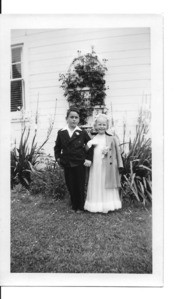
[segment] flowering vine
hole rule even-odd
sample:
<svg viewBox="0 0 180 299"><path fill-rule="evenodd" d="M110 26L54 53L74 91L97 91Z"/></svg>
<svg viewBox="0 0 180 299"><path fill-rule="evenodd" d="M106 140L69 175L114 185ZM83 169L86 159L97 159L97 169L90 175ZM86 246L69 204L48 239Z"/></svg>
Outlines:
<svg viewBox="0 0 180 299"><path fill-rule="evenodd" d="M106 96L106 82L104 78L107 70L106 63L107 59L103 59L102 64L99 60L92 46L92 53L88 53L82 56L80 51L78 51L78 56L72 62L67 73L59 75L59 80L61 83L60 87L64 89L64 94L70 106L72 105L77 107L80 111L80 124L83 125L87 123L88 116L92 115L93 110L95 106L100 105L100 106L104 105L104 101Z"/></svg>

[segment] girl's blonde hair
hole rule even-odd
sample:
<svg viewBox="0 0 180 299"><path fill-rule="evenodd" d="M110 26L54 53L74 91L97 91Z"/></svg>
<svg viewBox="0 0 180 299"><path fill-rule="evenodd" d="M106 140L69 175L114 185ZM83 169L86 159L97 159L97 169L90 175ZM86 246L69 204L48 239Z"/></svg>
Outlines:
<svg viewBox="0 0 180 299"><path fill-rule="evenodd" d="M96 124L99 119L105 119L107 123L107 130L109 127L109 118L106 114L100 113L96 115L94 119L94 129L96 126Z"/></svg>

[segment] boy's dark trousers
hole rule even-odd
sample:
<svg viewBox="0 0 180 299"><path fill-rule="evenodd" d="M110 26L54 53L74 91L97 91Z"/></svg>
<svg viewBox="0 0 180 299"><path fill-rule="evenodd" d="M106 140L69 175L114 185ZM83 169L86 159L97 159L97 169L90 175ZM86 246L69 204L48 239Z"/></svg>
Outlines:
<svg viewBox="0 0 180 299"><path fill-rule="evenodd" d="M64 167L65 179L69 193L70 193L71 201L73 210L82 210L84 209L84 205L85 187L85 167L82 163L81 165L73 167Z"/></svg>

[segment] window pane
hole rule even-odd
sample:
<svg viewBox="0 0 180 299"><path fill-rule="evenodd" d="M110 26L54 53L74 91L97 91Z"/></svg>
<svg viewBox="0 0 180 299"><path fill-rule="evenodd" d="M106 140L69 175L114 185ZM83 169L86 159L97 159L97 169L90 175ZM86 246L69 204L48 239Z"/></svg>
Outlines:
<svg viewBox="0 0 180 299"><path fill-rule="evenodd" d="M12 51L12 63L19 62L21 62L21 52L22 48L21 47L19 48L13 48Z"/></svg>
<svg viewBox="0 0 180 299"><path fill-rule="evenodd" d="M13 79L17 78L21 78L21 64L14 64L16 65L12 65L12 77Z"/></svg>
<svg viewBox="0 0 180 299"><path fill-rule="evenodd" d="M22 108L22 80L17 80L19 81L12 81L11 84L11 111L16 111Z"/></svg>

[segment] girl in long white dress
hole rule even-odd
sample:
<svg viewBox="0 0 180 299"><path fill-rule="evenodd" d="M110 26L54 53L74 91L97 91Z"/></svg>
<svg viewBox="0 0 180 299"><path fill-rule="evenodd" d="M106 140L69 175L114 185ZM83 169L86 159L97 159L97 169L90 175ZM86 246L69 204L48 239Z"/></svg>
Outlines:
<svg viewBox="0 0 180 299"><path fill-rule="evenodd" d="M99 212L106 213L113 210L120 209L122 205L119 193L120 182L120 178L119 174L118 169L123 167L121 158L120 153L120 148L117 148L117 141L115 136L109 136L106 132L108 125L108 120L106 115L102 114L97 116L95 123L95 127L98 133L92 140L88 142L88 147L94 146L94 152L93 161L92 165L90 169L88 186L86 199L84 209L93 212Z"/></svg>

